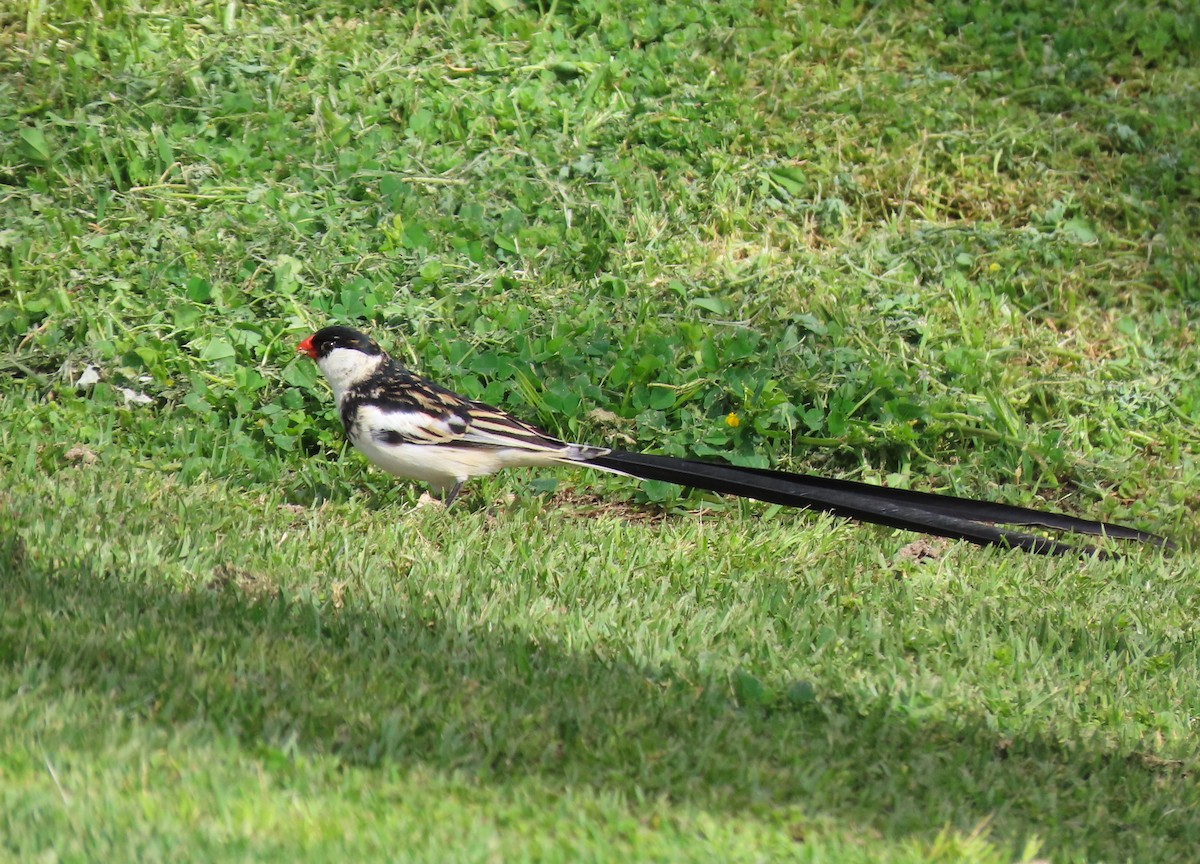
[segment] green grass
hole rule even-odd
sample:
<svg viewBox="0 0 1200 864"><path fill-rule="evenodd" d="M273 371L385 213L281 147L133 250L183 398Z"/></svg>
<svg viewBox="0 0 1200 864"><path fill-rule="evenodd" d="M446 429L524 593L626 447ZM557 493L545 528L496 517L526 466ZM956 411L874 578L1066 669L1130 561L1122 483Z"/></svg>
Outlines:
<svg viewBox="0 0 1200 864"><path fill-rule="evenodd" d="M549 3L317 4L19 2L0 12L0 630L0 857L57 860L428 860L1189 861L1200 841L1197 745L1200 458L1200 352L1192 328L1200 304L1200 18L1185 3L799 5L743 0L658 7L607 0ZM1047 560L947 543L914 560L909 535L571 472L516 473L480 482L450 514L414 506L419 489L373 472L345 446L326 389L293 344L331 320L362 326L418 370L570 438L810 471L1064 510L1170 534L1182 550L1115 561Z"/></svg>

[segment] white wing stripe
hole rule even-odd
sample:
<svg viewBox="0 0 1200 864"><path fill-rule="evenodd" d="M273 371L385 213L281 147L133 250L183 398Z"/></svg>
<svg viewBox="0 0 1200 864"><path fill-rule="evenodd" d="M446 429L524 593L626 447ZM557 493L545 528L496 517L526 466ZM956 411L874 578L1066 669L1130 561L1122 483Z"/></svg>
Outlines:
<svg viewBox="0 0 1200 864"><path fill-rule="evenodd" d="M355 421L359 430L366 434L394 433L405 439L413 441L427 441L431 443L450 442L462 436L446 421L422 411L385 411L374 405L365 404L358 407Z"/></svg>

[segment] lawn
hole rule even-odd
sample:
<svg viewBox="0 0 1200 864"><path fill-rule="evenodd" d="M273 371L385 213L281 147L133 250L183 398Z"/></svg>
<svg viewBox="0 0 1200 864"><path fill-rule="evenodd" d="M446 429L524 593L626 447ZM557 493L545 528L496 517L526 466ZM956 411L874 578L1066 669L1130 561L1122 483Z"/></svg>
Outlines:
<svg viewBox="0 0 1200 864"><path fill-rule="evenodd" d="M0 9L0 805L0 857L12 860L813 861L1192 861L1200 844L1200 567L1200 344L1200 16L1187 2L794 4L746 0L654 6L610 0L464 0L451 4L22 0ZM381 475L345 445L326 385L294 344L332 321L364 328L412 368L573 440L782 468L1051 509L1161 532L1180 545L1109 560L1036 557L909 534L581 471L521 471L476 482L450 511L419 504L420 487Z"/></svg>

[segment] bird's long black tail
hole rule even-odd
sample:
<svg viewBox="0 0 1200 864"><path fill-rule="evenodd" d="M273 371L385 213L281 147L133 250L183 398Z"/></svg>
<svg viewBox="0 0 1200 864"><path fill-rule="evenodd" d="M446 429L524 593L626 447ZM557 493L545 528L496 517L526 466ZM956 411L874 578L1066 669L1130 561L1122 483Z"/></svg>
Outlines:
<svg viewBox="0 0 1200 864"><path fill-rule="evenodd" d="M689 459L615 451L585 459L587 464L649 480L656 480L777 504L819 510L872 523L984 544L1020 548L1036 554L1106 554L1090 545L1075 545L1056 539L998 526L1002 525L1034 527L1171 547L1170 541L1144 531L1055 513L938 494L888 488L857 482L765 469L753 469Z"/></svg>

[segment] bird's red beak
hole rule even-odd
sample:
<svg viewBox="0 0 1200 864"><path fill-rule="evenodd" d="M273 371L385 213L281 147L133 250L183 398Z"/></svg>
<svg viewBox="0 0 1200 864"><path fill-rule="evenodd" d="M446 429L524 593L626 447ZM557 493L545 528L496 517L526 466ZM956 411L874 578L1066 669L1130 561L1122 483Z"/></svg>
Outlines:
<svg viewBox="0 0 1200 864"><path fill-rule="evenodd" d="M309 336L299 343L296 350L305 354L316 361L317 357L317 352L313 345L313 335Z"/></svg>

